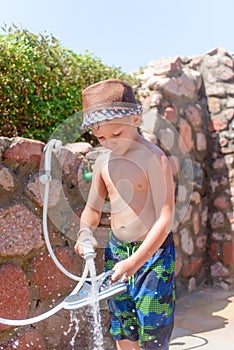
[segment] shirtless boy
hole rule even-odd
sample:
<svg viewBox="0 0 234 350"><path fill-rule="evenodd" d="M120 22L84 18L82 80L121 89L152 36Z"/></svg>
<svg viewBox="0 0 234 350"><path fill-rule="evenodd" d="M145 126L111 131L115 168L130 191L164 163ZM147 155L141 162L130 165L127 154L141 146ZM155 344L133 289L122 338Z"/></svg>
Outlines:
<svg viewBox="0 0 234 350"><path fill-rule="evenodd" d="M169 343L173 325L175 292L174 285L175 252L171 230L173 224L174 194L173 178L168 160L162 150L142 137L138 132L142 112L141 107L136 101L131 87L122 80L110 79L90 86L83 91L83 108L84 114L83 127L91 129L93 134L103 146L109 150L97 158L94 168L92 182L87 203L81 217L80 229L75 247L76 252L83 255L82 242L89 238L97 248L97 242L93 236L93 232L99 224L105 200L108 196L111 208L111 227L110 238L105 251L105 262L106 270L113 269L112 282L124 277L127 284L127 292L109 300L109 308L111 315L111 332L115 339L118 350L160 349L165 350L169 349Z"/></svg>

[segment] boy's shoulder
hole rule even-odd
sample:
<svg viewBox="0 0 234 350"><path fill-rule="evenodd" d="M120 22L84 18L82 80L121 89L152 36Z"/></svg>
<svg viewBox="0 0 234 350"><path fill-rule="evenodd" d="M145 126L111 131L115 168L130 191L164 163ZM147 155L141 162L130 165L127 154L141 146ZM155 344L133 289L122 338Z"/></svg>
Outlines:
<svg viewBox="0 0 234 350"><path fill-rule="evenodd" d="M148 153L157 158L162 158L160 157L165 156L165 153L163 151L159 146L144 138L143 138L141 142L141 143L143 146L142 150L144 151L144 149L147 150Z"/></svg>

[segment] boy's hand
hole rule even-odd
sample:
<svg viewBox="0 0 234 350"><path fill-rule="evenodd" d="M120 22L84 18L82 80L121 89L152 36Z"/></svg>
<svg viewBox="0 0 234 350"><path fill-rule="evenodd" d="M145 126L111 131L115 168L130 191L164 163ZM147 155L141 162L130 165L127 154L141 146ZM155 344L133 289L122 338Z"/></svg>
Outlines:
<svg viewBox="0 0 234 350"><path fill-rule="evenodd" d="M81 256L83 257L84 256L82 244L83 243L88 240L89 241L90 241L94 248L97 248L98 244L97 241L90 232L86 231L83 231L79 236L75 245L74 248L76 252L77 253Z"/></svg>
<svg viewBox="0 0 234 350"><path fill-rule="evenodd" d="M137 270L137 269L132 262L130 258L128 258L118 263L113 267L114 272L111 277L112 282L119 281L117 280L121 280L124 282L128 280L128 278L132 276Z"/></svg>

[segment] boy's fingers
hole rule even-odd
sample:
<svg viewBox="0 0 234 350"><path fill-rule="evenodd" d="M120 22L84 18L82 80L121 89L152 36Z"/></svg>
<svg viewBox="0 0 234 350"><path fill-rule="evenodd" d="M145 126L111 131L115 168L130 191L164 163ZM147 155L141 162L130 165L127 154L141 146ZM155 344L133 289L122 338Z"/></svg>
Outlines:
<svg viewBox="0 0 234 350"><path fill-rule="evenodd" d="M128 280L127 274L125 272L124 274L117 269L115 270L114 268L114 272L111 276L112 283L113 282L120 280L122 282L124 282Z"/></svg>

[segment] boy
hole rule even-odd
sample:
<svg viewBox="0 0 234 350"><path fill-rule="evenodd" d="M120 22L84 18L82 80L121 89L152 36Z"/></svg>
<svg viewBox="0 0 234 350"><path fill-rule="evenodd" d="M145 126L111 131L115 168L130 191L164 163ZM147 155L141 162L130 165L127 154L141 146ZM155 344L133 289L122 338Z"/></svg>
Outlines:
<svg viewBox="0 0 234 350"><path fill-rule="evenodd" d="M93 236L93 231L98 225L100 220L104 202L108 194L111 207L111 235L105 251L105 262L106 270L113 269L112 282L123 278L128 281L127 292L109 300L109 308L111 315L111 332L114 336L118 350L160 349L167 350L173 326L174 302L174 276L175 252L171 230L173 221L174 197L174 188L171 170L166 156L157 146L144 139L138 132L137 128L141 121L142 108L136 101L131 87L124 81L117 79L109 79L90 86L83 91L83 128L90 128L102 146L106 147L110 151L97 158L94 168L92 182L87 203L81 217L81 224L75 249L78 254L83 255L82 242L89 238L96 248L98 243Z"/></svg>

